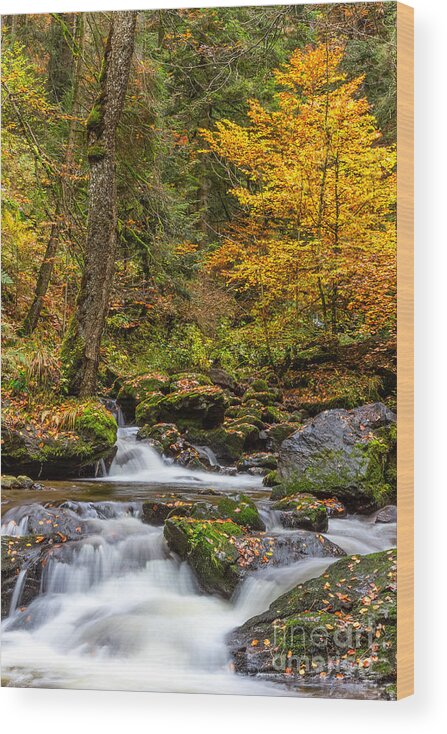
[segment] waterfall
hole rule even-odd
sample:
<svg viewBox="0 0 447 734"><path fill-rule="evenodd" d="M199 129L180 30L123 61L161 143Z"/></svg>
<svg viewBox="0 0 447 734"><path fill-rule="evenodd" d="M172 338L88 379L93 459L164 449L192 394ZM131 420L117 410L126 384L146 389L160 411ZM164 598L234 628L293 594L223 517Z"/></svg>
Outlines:
<svg viewBox="0 0 447 734"><path fill-rule="evenodd" d="M241 490L247 488L262 488L261 480L257 477L246 475L230 476L185 468L172 462L165 461L147 441L137 441L138 428L126 426L118 429L117 436L117 451L109 470L107 481L137 482L170 485L187 484L195 484L212 488L235 488ZM209 454L216 460L212 450Z"/></svg>

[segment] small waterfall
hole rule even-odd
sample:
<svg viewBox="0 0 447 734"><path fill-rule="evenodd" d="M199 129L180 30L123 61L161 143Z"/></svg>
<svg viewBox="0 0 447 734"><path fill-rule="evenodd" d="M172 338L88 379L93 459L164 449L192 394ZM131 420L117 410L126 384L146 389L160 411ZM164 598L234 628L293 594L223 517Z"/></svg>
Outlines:
<svg viewBox="0 0 447 734"><path fill-rule="evenodd" d="M26 578L27 573L27 569L23 568L18 575L17 579L12 596L10 605L9 616L13 615L17 608L20 602Z"/></svg>
<svg viewBox="0 0 447 734"><path fill-rule="evenodd" d="M207 446L201 445L193 445L193 447L198 453L200 458L204 457L207 459L211 467L219 468L220 465L215 454L211 448Z"/></svg>
<svg viewBox="0 0 447 734"><path fill-rule="evenodd" d="M209 472L190 469L178 465L171 461L165 460L146 441L139 441L135 438L138 432L138 427L124 427L118 429L117 438L117 452L110 467L107 479L110 481L137 482L174 485L191 484L206 485L210 487L223 488L228 487L240 489L249 488L261 488L261 478L248 475L230 476ZM212 456L216 459L212 451Z"/></svg>

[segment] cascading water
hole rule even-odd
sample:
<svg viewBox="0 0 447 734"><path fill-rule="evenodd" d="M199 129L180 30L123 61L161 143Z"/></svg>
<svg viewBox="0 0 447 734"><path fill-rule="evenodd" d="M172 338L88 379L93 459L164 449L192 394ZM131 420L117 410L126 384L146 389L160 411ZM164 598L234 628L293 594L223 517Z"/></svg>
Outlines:
<svg viewBox="0 0 447 734"><path fill-rule="evenodd" d="M170 553L163 536L163 528L145 525L141 518L141 502L81 501L68 500L59 506L83 526L83 538L63 544L50 556L41 580L41 594L22 612L20 600L26 572L18 577L11 604L10 614L3 623L3 677L17 686L34 686L137 690L284 695L291 692L262 680L238 676L234 673L225 639L231 630L267 608L277 597L297 584L319 575L336 559L312 558L279 567L269 566L246 577L230 602L201 593L190 567ZM258 494L262 488L259 477L242 476L230 477L193 471L165 463L149 445L135 440L136 429L120 428L117 451L107 482L162 484L172 492L188 483L246 490L257 503L270 534L292 533L281 528L278 516ZM327 536L349 553L367 553L395 546L396 524L379 525L357 517L330 520ZM1 531L14 537L26 535L32 523L31 514L36 505L23 505L7 511Z"/></svg>
<svg viewBox="0 0 447 734"><path fill-rule="evenodd" d="M123 427L118 429L117 442L117 452L111 465L107 479L109 481L126 483L133 482L176 485L187 484L205 485L211 488L255 488L261 486L259 478L248 475L230 476L189 469L166 461L146 442L137 440L136 436L138 432L138 427Z"/></svg>

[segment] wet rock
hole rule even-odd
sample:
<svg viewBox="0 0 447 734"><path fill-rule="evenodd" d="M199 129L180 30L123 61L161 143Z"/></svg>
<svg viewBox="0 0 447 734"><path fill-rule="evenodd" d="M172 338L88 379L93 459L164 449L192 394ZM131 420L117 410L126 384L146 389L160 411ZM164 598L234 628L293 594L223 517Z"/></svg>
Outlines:
<svg viewBox="0 0 447 734"><path fill-rule="evenodd" d="M188 441L195 445L202 445L210 447L219 461L224 463L237 461L241 456L244 450L247 450L259 441L259 431L255 426L241 423L236 425L226 424L212 430L205 430L194 428L189 428L186 434Z"/></svg>
<svg viewBox="0 0 447 734"><path fill-rule="evenodd" d="M283 441L300 428L300 424L293 422L286 422L271 426L266 431L266 437L267 439L266 444L268 449L274 451L278 451Z"/></svg>
<svg viewBox="0 0 447 734"><path fill-rule="evenodd" d="M191 427L211 429L223 423L227 399L225 394L220 387L204 385L188 390L181 390L164 395L154 396L139 404L136 409L136 421L140 424L153 424L162 422L173 423L180 429L185 429Z"/></svg>
<svg viewBox="0 0 447 734"><path fill-rule="evenodd" d="M277 471L278 470L273 470L264 476L263 481L263 485L267 487L273 487L280 484L281 480Z"/></svg>
<svg viewBox="0 0 447 734"><path fill-rule="evenodd" d="M305 494L299 494L292 497L285 498L273 505L273 509L281 511L280 520L282 525L287 528L298 528L320 532L326 532L328 528L328 515L326 505L321 501L311 495Z"/></svg>
<svg viewBox="0 0 447 734"><path fill-rule="evenodd" d="M177 553L182 560L187 560L195 574L202 588L209 593L217 593L227 598L231 596L239 580L239 569L238 564L239 554L235 544L235 539L243 534L243 528L231 522L202 521L191 518L176 518L166 519L164 530L164 534L170 549Z"/></svg>
<svg viewBox="0 0 447 734"><path fill-rule="evenodd" d="M117 397L117 401L124 413L127 420L132 421L135 417L135 409L137 405L150 397L154 392L161 393L167 393L169 389L170 380L169 376L164 373L155 371L145 373L128 378L121 381L121 385Z"/></svg>
<svg viewBox="0 0 447 734"><path fill-rule="evenodd" d="M25 576L18 581L22 584L20 596L18 600L20 606L28 606L39 593L45 552L49 546L49 540L42 538L38 540L33 536L14 537L2 536L1 541L1 618L8 616L14 591L21 571L26 572Z"/></svg>
<svg viewBox="0 0 447 734"><path fill-rule="evenodd" d="M1 485L2 489L40 489L42 485L35 483L33 479L24 475L20 475L17 477L10 475L1 475Z"/></svg>
<svg viewBox="0 0 447 734"><path fill-rule="evenodd" d="M377 514L375 520L376 523L392 523L397 522L397 507L394 505L388 505L381 509Z"/></svg>
<svg viewBox="0 0 447 734"><path fill-rule="evenodd" d="M72 401L54 406L53 411L60 411L61 421L67 416L66 423L60 422L57 429L50 423L43 424L36 416L33 421L26 415L20 416L7 414L3 422L2 431L2 464L7 473L15 475L23 474L33 478L50 479L64 478L76 476L94 475L97 462L101 459L106 460L114 456L117 427L116 421L110 412L98 401L92 399L84 401Z"/></svg>
<svg viewBox="0 0 447 734"><path fill-rule="evenodd" d="M396 416L380 402L351 410L328 410L308 421L305 425L281 444L279 459L279 471L284 484L273 489L272 498L276 499L299 492L308 492L323 497L334 496L341 500L351 509L366 512L379 508L395 497L396 489Z"/></svg>
<svg viewBox="0 0 447 734"><path fill-rule="evenodd" d="M156 526L162 526L166 520L171 514L179 516L185 514L190 515L193 502L186 502L179 500L173 500L171 501L164 501L144 502L142 506L142 519L144 523Z"/></svg>
<svg viewBox="0 0 447 734"><path fill-rule="evenodd" d="M203 520L190 517L178 517L170 516L165 523L164 533L169 547L183 559L188 561L202 588L209 593L217 593L229 599L238 585L248 572L253 572L270 565L286 565L307 557L337 557L345 554L340 548L319 534L298 531L290 536L248 535L243 527L229 520Z"/></svg>
<svg viewBox="0 0 447 734"><path fill-rule="evenodd" d="M337 678L349 682L369 682L383 686L383 696L386 697L385 688L396 681L396 551L390 550L363 556L349 556L334 563L320 576L297 586L274 601L266 612L251 619L230 634L229 642L237 672L252 675L267 675L269 679L288 683Z"/></svg>
<svg viewBox="0 0 447 734"><path fill-rule="evenodd" d="M277 457L272 454L263 452L243 456L237 464L238 471L246 471L252 467L261 468L269 470L275 470L278 465Z"/></svg>
<svg viewBox="0 0 447 734"><path fill-rule="evenodd" d="M225 389L229 389L231 391L235 391L236 387L236 382L232 376L227 372L223 369L219 368L209 368L208 373L209 377L213 384L217 385Z"/></svg>
<svg viewBox="0 0 447 734"><path fill-rule="evenodd" d="M23 534L53 538L57 542L64 542L68 539L75 539L80 537L85 529L85 523L77 513L67 507L44 506L37 502L12 508L6 512L2 519L2 525L8 534L15 534L20 528L20 533Z"/></svg>
<svg viewBox="0 0 447 734"><path fill-rule="evenodd" d="M180 433L175 425L171 423L158 423L154 425L145 425L140 428L137 434L137 440L153 439L161 444L163 452L164 453L169 456L169 452L172 446L176 444L180 439Z"/></svg>

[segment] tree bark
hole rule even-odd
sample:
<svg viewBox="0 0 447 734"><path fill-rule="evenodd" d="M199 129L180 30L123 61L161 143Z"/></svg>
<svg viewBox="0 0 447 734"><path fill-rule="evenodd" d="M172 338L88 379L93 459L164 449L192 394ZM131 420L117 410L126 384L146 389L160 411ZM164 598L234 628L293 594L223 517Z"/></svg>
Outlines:
<svg viewBox="0 0 447 734"><path fill-rule="evenodd" d="M48 289L54 265L54 259L57 253L59 232L59 222L53 222L49 239L46 248L45 255L40 267L34 295L34 299L24 320L21 330L23 334L28 335L32 334L37 324L42 309L43 301Z"/></svg>
<svg viewBox="0 0 447 734"><path fill-rule="evenodd" d="M75 313L63 344L62 359L69 392L84 397L95 393L101 340L108 308L115 262L117 219L115 158L116 154L116 132L124 104L134 46L136 19L136 11L114 12L106 45L100 80L100 92L87 121L88 147L88 157L90 169L88 220L84 270Z"/></svg>

